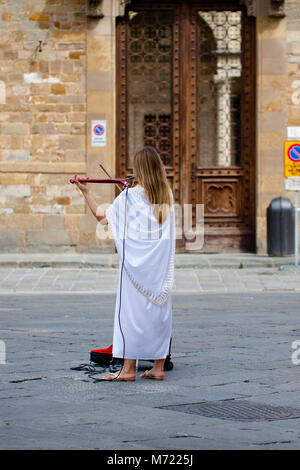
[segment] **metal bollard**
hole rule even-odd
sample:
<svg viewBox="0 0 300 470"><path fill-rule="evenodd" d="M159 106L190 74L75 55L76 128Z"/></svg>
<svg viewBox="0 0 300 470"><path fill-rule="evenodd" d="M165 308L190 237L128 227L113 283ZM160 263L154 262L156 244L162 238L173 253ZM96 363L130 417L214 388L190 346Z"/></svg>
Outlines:
<svg viewBox="0 0 300 470"><path fill-rule="evenodd" d="M293 254L294 250L295 234L295 209L289 198L279 197L272 200L267 210L267 251L270 256L280 256Z"/></svg>

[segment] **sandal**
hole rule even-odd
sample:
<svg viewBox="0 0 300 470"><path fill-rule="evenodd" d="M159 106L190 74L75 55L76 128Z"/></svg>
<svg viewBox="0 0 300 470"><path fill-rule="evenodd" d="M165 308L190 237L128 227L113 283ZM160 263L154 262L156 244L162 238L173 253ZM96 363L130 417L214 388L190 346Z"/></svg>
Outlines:
<svg viewBox="0 0 300 470"><path fill-rule="evenodd" d="M97 379L100 381L131 381L135 381L135 377L123 378L125 377L118 377L118 373L114 373L116 374L111 374L106 377L110 377L109 378L105 378Z"/></svg>
<svg viewBox="0 0 300 470"><path fill-rule="evenodd" d="M150 370L146 371L145 372L140 377L148 379L159 380L161 381L164 380L164 376L158 377L160 376L155 376L152 374L151 374Z"/></svg>

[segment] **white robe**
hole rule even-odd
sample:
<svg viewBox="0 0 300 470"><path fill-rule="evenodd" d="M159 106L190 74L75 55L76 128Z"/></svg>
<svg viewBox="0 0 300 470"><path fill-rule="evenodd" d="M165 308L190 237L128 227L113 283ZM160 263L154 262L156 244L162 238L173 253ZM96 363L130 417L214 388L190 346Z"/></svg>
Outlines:
<svg viewBox="0 0 300 470"><path fill-rule="evenodd" d="M174 204L164 224L159 225L155 217L150 203L143 187L139 185L128 189L126 201L126 189L118 196L107 210L106 215L120 258L118 289L115 309L113 343L113 357L132 359L163 359L169 354L169 350L172 328L172 304L171 291L174 279L175 231L175 225ZM124 226L126 227L124 263L122 278L121 274L123 258L124 238ZM120 287L121 289L121 309L120 306Z"/></svg>

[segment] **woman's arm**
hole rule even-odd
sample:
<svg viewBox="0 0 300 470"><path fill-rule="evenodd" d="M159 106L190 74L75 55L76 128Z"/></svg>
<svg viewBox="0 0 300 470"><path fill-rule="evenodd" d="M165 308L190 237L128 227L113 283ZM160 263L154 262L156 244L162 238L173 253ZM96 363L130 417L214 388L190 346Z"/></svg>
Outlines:
<svg viewBox="0 0 300 470"><path fill-rule="evenodd" d="M103 216L97 215L97 211L98 205L95 200L94 198L89 191L88 186L87 188L87 183L80 183L80 182L76 180L78 179L76 174L74 177L75 183L85 198L88 205L91 211L97 220L101 222L104 225L108 223L105 217L106 216Z"/></svg>

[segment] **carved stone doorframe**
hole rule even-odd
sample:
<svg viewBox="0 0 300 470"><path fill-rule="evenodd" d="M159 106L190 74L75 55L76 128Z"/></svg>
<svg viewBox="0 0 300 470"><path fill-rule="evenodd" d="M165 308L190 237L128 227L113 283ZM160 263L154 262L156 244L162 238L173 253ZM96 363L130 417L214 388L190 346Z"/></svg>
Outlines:
<svg viewBox="0 0 300 470"><path fill-rule="evenodd" d="M285 0L240 0L240 4L246 6L248 16L252 16L254 17L261 16L265 16L281 18L285 17L285 12L284 8Z"/></svg>
<svg viewBox="0 0 300 470"><path fill-rule="evenodd" d="M264 11L267 12L267 16L281 18L285 17L285 0L240 0L240 4L246 6L248 16L256 17L263 13ZM126 7L131 4L131 0L87 0L87 13L89 17L101 19L104 15L104 4L107 2L113 3L114 5L113 9L116 17L119 16L124 16Z"/></svg>
<svg viewBox="0 0 300 470"><path fill-rule="evenodd" d="M263 254L266 250L266 218L265 213L267 205L276 188L277 180L269 174L264 161L268 161L270 150L268 132L264 127L262 116L265 90L269 90L270 77L274 74L278 79L274 81L277 87L275 91L286 93L286 61L285 52L286 48L285 27L285 2L281 0L240 0L241 5L245 6L248 16L256 17L257 26L256 33L257 58L256 100L257 144L256 155L257 160L256 191L257 195L256 208L256 250ZM110 40L111 71L99 72L99 79L95 68L91 71L87 70L87 82L92 92L91 98L88 97L88 111L87 122L89 130L90 118L109 119L109 144L107 149L100 150L102 160L107 167L113 173L116 167L116 115L115 111L116 99L115 79L116 73L115 51L116 47L116 18L124 15L126 7L130 8L131 0L87 0L87 12L90 22L94 25L99 24L93 31L89 28L88 35L91 39L94 34L99 38L103 32L103 37ZM272 121L272 131L276 132L277 138L284 140L285 124L284 109L281 113L282 119L280 123L276 111L269 110L266 116L269 127ZM87 152L87 167L89 172L98 172L98 165L95 161L95 152L88 147ZM95 49L95 45L91 40L87 48L87 56L98 53ZM272 157L281 160L281 149L273 148ZM99 192L110 193L113 199L112 189L99 186ZM94 99L96 92L95 87L96 77L99 88L99 98ZM271 57L272 49L277 51L276 57ZM109 98L103 102L104 90ZM102 91L101 86L107 87ZM274 47L270 44L274 40ZM89 58L89 63L93 62Z"/></svg>

